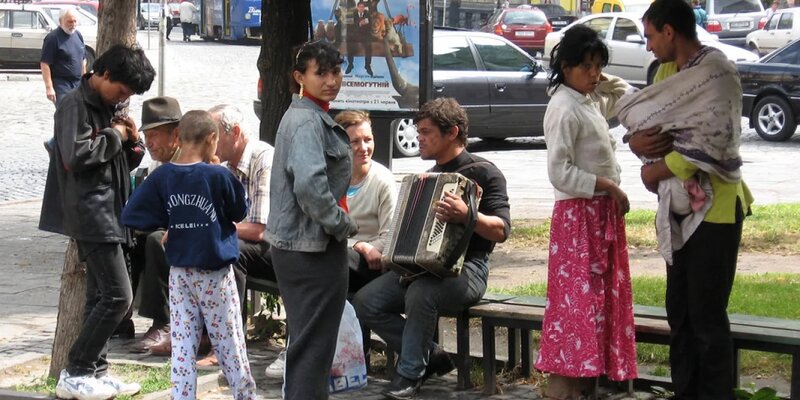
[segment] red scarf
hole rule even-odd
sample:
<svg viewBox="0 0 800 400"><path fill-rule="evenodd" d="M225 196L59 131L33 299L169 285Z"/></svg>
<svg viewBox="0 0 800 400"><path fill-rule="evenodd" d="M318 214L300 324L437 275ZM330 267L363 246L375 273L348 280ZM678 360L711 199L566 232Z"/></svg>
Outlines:
<svg viewBox="0 0 800 400"><path fill-rule="evenodd" d="M330 107L330 103L328 102L323 101L310 94L306 93L303 95L321 107L326 113L329 112Z"/></svg>

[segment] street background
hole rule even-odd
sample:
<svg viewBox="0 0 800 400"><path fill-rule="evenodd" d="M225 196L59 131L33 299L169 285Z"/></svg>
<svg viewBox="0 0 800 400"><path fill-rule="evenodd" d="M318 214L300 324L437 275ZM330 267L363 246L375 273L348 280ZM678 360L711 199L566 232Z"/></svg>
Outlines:
<svg viewBox="0 0 800 400"><path fill-rule="evenodd" d="M45 97L44 85L38 71L19 72L3 70L0 75L0 141L3 145L0 162L0 294L0 371L10 366L49 354L55 327L59 281L67 238L36 230L38 212L46 175L48 160L42 142L53 135L53 106ZM198 41L187 43L174 40L166 43L166 70L158 72L166 77L165 94L178 99L184 112L194 109L207 109L219 103L230 103L243 110L245 130L254 136L258 135L259 122L252 110L258 76L256 63L260 46ZM522 138L498 142L471 141L468 149L495 163L506 175L514 219L549 217L552 205L552 189L547 179L545 146L540 138ZM744 118L741 152L744 160L743 175L755 196L757 204L800 202L800 180L796 171L800 146L800 134L781 144L762 141ZM628 193L633 208L655 209L656 197L645 191L639 180L640 161L619 141L616 154L622 167L622 188ZM393 160L392 169L397 174L420 172L430 167L433 162L412 158ZM141 105L144 100L157 95L157 82L142 96L132 96L130 113L139 125L141 118ZM157 36L155 32L149 40L146 32L139 32L139 39L154 66L158 66ZM618 128L612 131L618 140L624 132ZM139 320L137 327L140 334L146 325Z"/></svg>

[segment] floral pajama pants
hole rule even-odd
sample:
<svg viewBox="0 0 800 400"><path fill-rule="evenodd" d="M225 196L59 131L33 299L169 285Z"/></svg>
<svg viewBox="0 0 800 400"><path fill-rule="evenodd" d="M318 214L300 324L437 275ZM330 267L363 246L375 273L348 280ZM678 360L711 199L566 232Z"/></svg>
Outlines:
<svg viewBox="0 0 800 400"><path fill-rule="evenodd" d="M252 376L247 355L238 293L232 267L217 270L203 270L195 268L185 268L171 267L169 278L169 303L171 318L172 350L172 363L171 378L173 399L195 399L197 378L196 358L204 324L207 329L210 340L223 372L236 399L256 399L256 385Z"/></svg>

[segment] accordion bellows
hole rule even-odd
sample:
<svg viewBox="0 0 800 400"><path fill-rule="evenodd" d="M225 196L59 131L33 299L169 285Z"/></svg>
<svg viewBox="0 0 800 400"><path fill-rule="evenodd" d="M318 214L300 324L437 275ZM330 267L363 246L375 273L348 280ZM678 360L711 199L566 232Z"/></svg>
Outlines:
<svg viewBox="0 0 800 400"><path fill-rule="evenodd" d="M477 210L480 189L474 182L458 173L426 173L404 176L401 186L397 205L390 230L389 241L385 247L382 256L383 264L405 277L430 273L440 278L457 276L461 270L467 245L475 224L471 226L442 222L436 218L436 203L442 199L446 191L461 196L472 210Z"/></svg>

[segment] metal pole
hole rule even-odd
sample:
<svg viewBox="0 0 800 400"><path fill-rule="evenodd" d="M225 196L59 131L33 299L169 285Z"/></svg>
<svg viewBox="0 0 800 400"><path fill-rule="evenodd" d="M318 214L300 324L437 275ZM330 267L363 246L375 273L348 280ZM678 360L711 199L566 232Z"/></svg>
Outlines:
<svg viewBox="0 0 800 400"><path fill-rule="evenodd" d="M442 26L447 26L446 21L446 14L447 4L447 0L443 0L443 15Z"/></svg>
<svg viewBox="0 0 800 400"><path fill-rule="evenodd" d="M159 65L158 82L158 96L164 96L165 69L165 57L166 35L166 24L171 23L171 13L166 11L166 0L161 0L160 3L163 16L160 20L159 25L159 44L158 61Z"/></svg>

